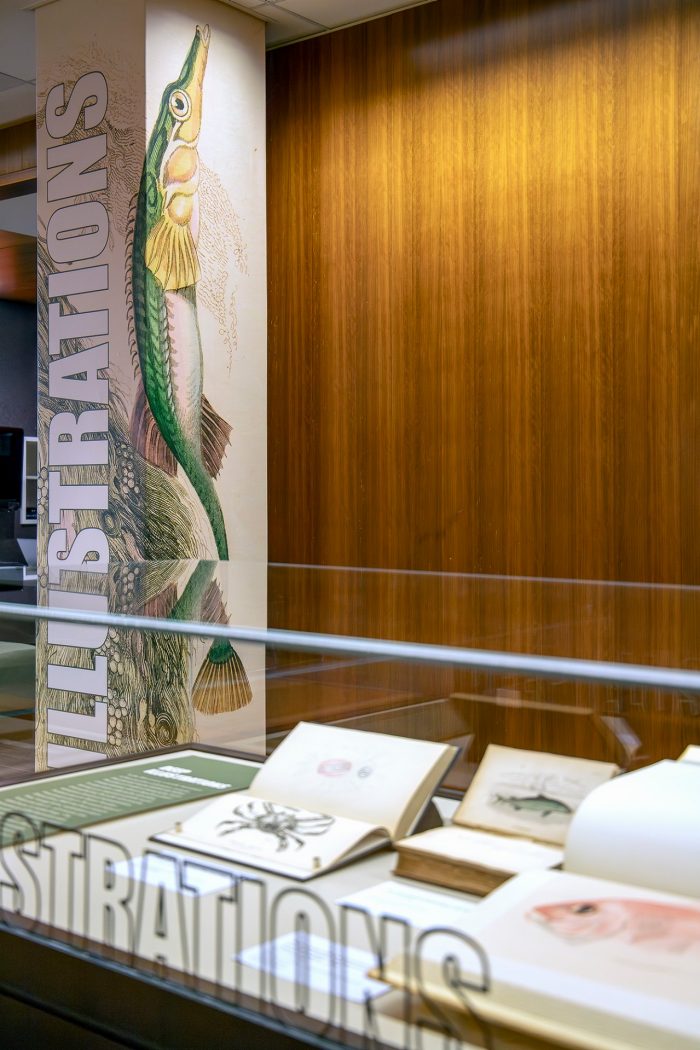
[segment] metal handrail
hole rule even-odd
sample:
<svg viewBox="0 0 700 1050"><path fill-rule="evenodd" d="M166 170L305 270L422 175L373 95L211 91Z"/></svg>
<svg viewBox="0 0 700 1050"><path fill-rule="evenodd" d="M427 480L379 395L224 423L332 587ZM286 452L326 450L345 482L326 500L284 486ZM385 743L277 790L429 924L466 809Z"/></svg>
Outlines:
<svg viewBox="0 0 700 1050"><path fill-rule="evenodd" d="M437 645L295 631L182 621L121 614L88 612L0 602L0 619L40 620L104 626L208 638L224 638L237 642L257 643L287 650L356 655L467 668L476 671L520 674L540 678L576 681L630 688L652 689L700 695L700 672L586 659L554 657Z"/></svg>

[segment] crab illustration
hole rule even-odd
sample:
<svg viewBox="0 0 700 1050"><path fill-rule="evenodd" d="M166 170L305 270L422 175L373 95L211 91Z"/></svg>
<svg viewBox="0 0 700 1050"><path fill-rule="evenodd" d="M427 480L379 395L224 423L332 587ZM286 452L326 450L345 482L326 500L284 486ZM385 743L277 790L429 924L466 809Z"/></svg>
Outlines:
<svg viewBox="0 0 700 1050"><path fill-rule="evenodd" d="M222 821L216 827L220 836L227 835L244 830L254 830L275 836L278 843L276 852L285 851L292 842L299 848L305 845L304 839L308 836L318 836L326 833L335 821L335 817L318 814L311 814L305 817L298 815L304 811L264 801L252 800L233 808L233 815L238 819Z"/></svg>

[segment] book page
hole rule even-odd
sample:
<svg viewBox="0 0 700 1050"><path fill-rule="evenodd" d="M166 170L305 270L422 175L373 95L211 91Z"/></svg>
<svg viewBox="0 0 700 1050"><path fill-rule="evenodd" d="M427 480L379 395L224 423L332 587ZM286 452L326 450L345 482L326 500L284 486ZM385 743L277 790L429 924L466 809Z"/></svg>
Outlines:
<svg viewBox="0 0 700 1050"><path fill-rule="evenodd" d="M258 772L248 792L259 798L366 822L386 828L392 837L405 834L447 770L456 752L452 746L338 727L302 722L287 736Z"/></svg>
<svg viewBox="0 0 700 1050"><path fill-rule="evenodd" d="M548 1017L584 1024L593 1004L604 1009L609 1018L603 1029L608 1037L630 1038L630 1025L658 1026L678 1034L678 1045L670 1033L665 1040L651 1032L647 1041L634 1034L632 1046L679 1046L681 1036L696 1036L700 1028L700 1004L697 975L700 964L700 905L696 901L600 880L558 873L539 873L520 876L492 895L490 902L493 919L481 930L480 939L494 963L494 977L511 989L500 997L515 1008L531 1008L538 999Z"/></svg>
<svg viewBox="0 0 700 1050"><path fill-rule="evenodd" d="M488 955L492 984L489 994L463 996L445 981L443 962L447 954L455 958L463 979L478 979L481 972L473 950L454 937L428 944L420 962L423 992L453 1008L472 1008L488 1018L545 1036L556 1043L596 1048L697 1050L700 1015L697 974L700 963L700 903L688 899L601 880L548 871L519 874L486 897L458 927L478 940ZM406 985L406 967L400 958L390 961L383 978L399 986Z"/></svg>
<svg viewBox="0 0 700 1050"><path fill-rule="evenodd" d="M594 789L618 773L618 767L613 764L493 745L489 745L475 777L453 819L456 824L495 830L563 846L572 816L585 797Z"/></svg>
<svg viewBox="0 0 700 1050"><path fill-rule="evenodd" d="M563 853L561 849L523 839L460 827L448 826L430 830L401 841L396 846L407 851L415 851L476 867L515 874L523 871L552 867L561 863L563 859Z"/></svg>
<svg viewBox="0 0 700 1050"><path fill-rule="evenodd" d="M347 852L368 844L365 840L387 841L386 833L380 834L376 828L366 823L267 801L237 791L218 799L175 827L152 837L156 841L191 849L211 856L252 865L267 870L307 877L337 863Z"/></svg>
<svg viewBox="0 0 700 1050"><path fill-rule="evenodd" d="M570 871L698 897L700 893L700 765L689 761L679 762L666 760L616 778L586 799L572 822L565 850L565 868Z"/></svg>
<svg viewBox="0 0 700 1050"><path fill-rule="evenodd" d="M700 764L700 745L688 745L679 757L678 761L689 762Z"/></svg>

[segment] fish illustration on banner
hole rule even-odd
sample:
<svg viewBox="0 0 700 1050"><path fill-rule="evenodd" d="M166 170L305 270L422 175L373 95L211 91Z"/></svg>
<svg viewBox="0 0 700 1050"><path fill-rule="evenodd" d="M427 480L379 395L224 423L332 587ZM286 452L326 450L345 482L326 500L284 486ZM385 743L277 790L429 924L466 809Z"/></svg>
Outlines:
<svg viewBox="0 0 700 1050"><path fill-rule="evenodd" d="M131 440L146 460L174 479L180 470L189 481L209 523L218 560L229 560L229 544L224 516L215 483L230 439L231 427L213 408L204 393L205 350L202 346L197 308L197 285L201 277L198 243L200 220L198 143L202 119L203 87L210 40L209 26L198 26L178 78L166 86L148 144L135 208L130 280L132 292L133 329L139 386L130 422ZM252 700L252 690L239 655L227 640L214 640L194 683L193 704L198 711L213 713L241 708ZM169 613L173 619L202 619L216 623L227 619L211 560L197 566ZM168 501L161 500L149 508L149 515L168 518Z"/></svg>

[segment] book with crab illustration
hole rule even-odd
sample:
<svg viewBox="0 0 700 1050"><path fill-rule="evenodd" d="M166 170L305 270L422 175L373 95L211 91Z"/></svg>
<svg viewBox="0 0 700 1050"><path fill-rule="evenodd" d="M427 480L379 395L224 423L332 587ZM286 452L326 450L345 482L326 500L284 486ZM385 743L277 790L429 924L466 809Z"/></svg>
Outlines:
<svg viewBox="0 0 700 1050"><path fill-rule="evenodd" d="M473 781L453 817L452 825L430 830L395 843L399 857L396 874L482 895L491 891L513 875L530 870L556 867L562 863L564 842L570 822L580 803L597 787L620 771L615 764L493 745L489 745Z"/></svg>
<svg viewBox="0 0 700 1050"><path fill-rule="evenodd" d="M300 879L307 880L411 833L459 750L454 746L326 725L299 723L266 761L246 791L225 794L177 826L153 837L157 841Z"/></svg>

